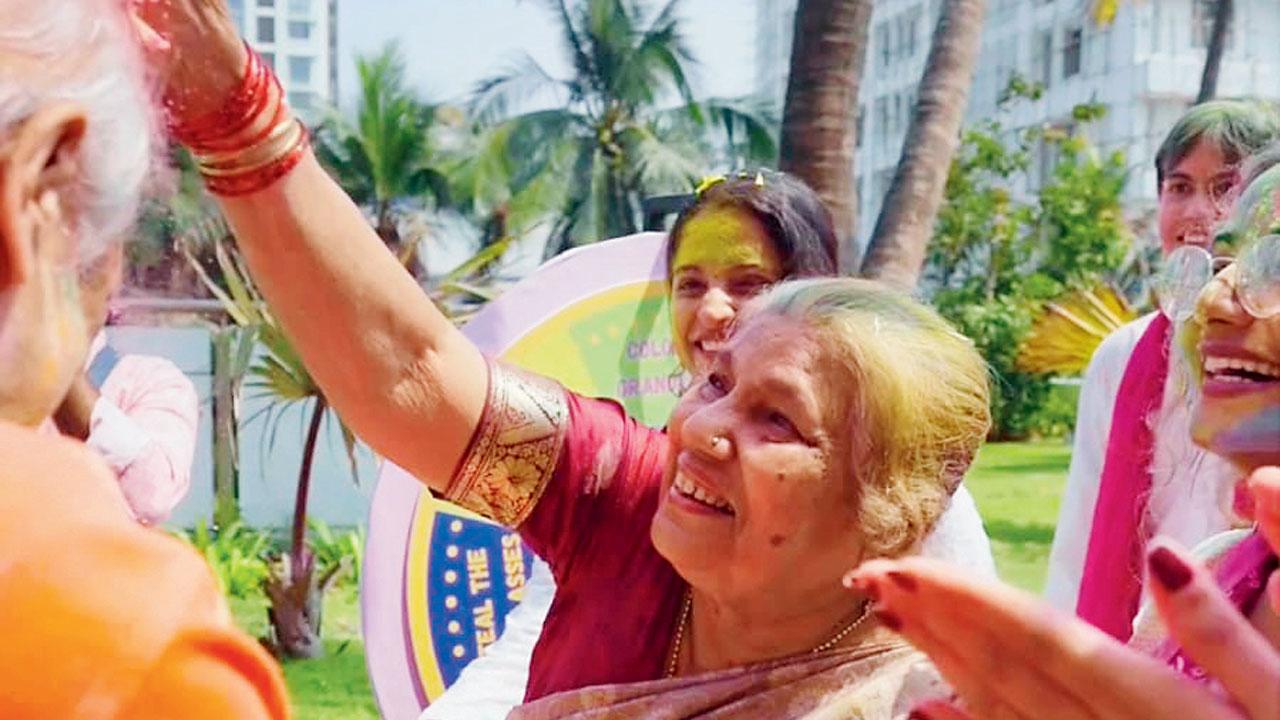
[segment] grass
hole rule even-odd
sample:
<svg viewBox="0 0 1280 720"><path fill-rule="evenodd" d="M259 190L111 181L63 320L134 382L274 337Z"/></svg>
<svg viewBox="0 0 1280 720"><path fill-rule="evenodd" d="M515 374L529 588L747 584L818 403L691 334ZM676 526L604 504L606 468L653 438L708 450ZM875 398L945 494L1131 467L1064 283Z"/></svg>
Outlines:
<svg viewBox="0 0 1280 720"><path fill-rule="evenodd" d="M986 445L966 481L982 512L1002 579L1038 594L1044 583L1047 561L1071 449L1061 441ZM330 593L325 602L323 634L327 655L319 660L286 662L283 669L298 720L373 720L378 717L365 667L364 648L359 629L358 599L355 586L345 586ZM232 611L241 627L256 637L267 633L266 600L259 595L249 598L231 598Z"/></svg>
<svg viewBox="0 0 1280 720"><path fill-rule="evenodd" d="M990 537L998 570L1006 582L1036 593L1042 591L1047 570L1047 562L1070 458L1070 447L1062 440L990 444L984 447L965 482L976 501Z"/></svg>
<svg viewBox="0 0 1280 720"><path fill-rule="evenodd" d="M322 634L325 639L326 655L318 660L284 662L283 669L297 720L376 720L378 716L366 670L364 648L359 629L359 605L355 585L336 588L325 599ZM267 632L266 601L260 594L249 598L230 598L232 611L239 625L256 638Z"/></svg>

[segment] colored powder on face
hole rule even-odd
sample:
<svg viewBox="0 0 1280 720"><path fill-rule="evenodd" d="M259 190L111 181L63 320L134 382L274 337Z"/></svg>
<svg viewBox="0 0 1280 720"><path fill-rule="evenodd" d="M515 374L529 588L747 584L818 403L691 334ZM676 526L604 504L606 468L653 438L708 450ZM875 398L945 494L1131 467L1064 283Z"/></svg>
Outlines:
<svg viewBox="0 0 1280 720"><path fill-rule="evenodd" d="M1230 242L1222 243L1231 247L1214 248L1220 254L1238 255L1247 246L1258 239L1275 231L1278 219L1277 212L1280 207L1280 165L1264 173L1252 182L1237 203L1236 210L1219 233L1219 237Z"/></svg>
<svg viewBox="0 0 1280 720"><path fill-rule="evenodd" d="M768 266L762 247L757 243L747 242L757 230L739 210L713 208L699 214L685 225L673 264L674 271L696 266L701 267L727 268L747 266L764 267Z"/></svg>
<svg viewBox="0 0 1280 720"><path fill-rule="evenodd" d="M1241 422L1217 434L1213 439L1211 447L1215 453L1228 457L1241 456L1280 455L1280 406L1272 405L1246 418Z"/></svg>

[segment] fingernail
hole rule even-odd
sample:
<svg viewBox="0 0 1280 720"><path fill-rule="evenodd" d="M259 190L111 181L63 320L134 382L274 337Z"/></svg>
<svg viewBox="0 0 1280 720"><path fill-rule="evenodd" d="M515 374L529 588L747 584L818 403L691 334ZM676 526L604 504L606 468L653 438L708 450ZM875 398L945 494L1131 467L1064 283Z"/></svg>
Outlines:
<svg viewBox="0 0 1280 720"><path fill-rule="evenodd" d="M1157 547L1148 553L1148 566L1151 573L1166 590L1173 592L1180 590L1188 584L1192 577L1192 571L1177 555L1167 548L1163 547Z"/></svg>
<svg viewBox="0 0 1280 720"><path fill-rule="evenodd" d="M875 609L874 614L882 625L895 632L899 632L902 628L903 624L900 618L894 614L886 610L879 609Z"/></svg>
<svg viewBox="0 0 1280 720"><path fill-rule="evenodd" d="M886 573L890 580L894 582L899 588L908 593L913 593L918 589L918 585L915 579L909 575L898 571L891 571Z"/></svg>

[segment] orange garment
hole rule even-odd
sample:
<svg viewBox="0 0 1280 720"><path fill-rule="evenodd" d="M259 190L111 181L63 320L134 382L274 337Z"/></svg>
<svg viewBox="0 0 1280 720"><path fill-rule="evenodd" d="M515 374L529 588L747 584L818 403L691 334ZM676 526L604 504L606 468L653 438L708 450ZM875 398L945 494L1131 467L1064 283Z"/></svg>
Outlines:
<svg viewBox="0 0 1280 720"><path fill-rule="evenodd" d="M235 627L210 570L200 556L180 541L135 523L108 468L80 443L0 423L0 717L12 720L174 718L187 720L286 718L291 714L280 668L260 645Z"/></svg>

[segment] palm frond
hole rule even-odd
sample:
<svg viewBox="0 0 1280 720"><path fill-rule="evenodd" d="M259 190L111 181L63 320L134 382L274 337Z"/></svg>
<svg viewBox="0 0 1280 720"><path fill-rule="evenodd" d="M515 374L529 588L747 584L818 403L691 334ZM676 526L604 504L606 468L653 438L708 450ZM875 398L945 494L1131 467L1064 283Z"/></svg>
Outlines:
<svg viewBox="0 0 1280 720"><path fill-rule="evenodd" d="M510 117L514 110L541 93L565 94L567 89L564 82L551 76L537 60L527 53L523 53L504 70L477 83L469 103L469 111L474 119L483 124L493 123Z"/></svg>
<svg viewBox="0 0 1280 720"><path fill-rule="evenodd" d="M1083 372L1097 347L1107 335L1135 318L1137 314L1121 294L1112 286L1104 285L1096 288L1074 291L1052 302L1046 303L1019 351L1017 362L1018 369L1026 372L1074 375Z"/></svg>
<svg viewBox="0 0 1280 720"><path fill-rule="evenodd" d="M638 126L627 130L623 136L623 140L632 158L639 184L650 191L667 192L691 187L701 175L703 168L696 160L697 150L689 139L682 142L680 137L660 137L651 126Z"/></svg>

